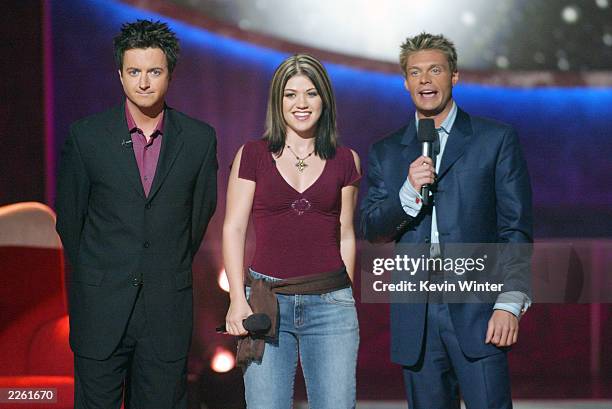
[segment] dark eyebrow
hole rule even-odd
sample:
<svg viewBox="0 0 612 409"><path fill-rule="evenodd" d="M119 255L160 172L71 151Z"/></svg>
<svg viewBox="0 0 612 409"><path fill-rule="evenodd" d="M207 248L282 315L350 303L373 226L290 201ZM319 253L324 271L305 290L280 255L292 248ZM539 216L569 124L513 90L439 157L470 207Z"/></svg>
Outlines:
<svg viewBox="0 0 612 409"><path fill-rule="evenodd" d="M285 92L289 91L293 92L297 92L297 90L289 88L287 88L283 91ZM313 90L317 91L316 87L312 87L308 89L305 91L308 92L312 90Z"/></svg>
<svg viewBox="0 0 612 409"><path fill-rule="evenodd" d="M163 71L165 69L162 67L154 67L149 69L146 71L149 72L156 70L159 70ZM132 70L141 71L141 69L140 68L128 66L129 67L125 67L125 70Z"/></svg>

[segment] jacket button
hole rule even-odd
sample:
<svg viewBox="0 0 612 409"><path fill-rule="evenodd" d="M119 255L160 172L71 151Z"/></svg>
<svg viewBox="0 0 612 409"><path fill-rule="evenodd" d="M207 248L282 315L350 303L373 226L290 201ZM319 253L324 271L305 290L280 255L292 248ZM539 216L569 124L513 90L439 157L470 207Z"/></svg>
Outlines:
<svg viewBox="0 0 612 409"><path fill-rule="evenodd" d="M133 279L133 286L139 286L141 284L141 280L137 277Z"/></svg>
<svg viewBox="0 0 612 409"><path fill-rule="evenodd" d="M425 238L425 243L430 243L430 238L428 237Z"/></svg>
<svg viewBox="0 0 612 409"><path fill-rule="evenodd" d="M143 244L144 249L145 248L149 248L150 247L150 243L149 241L145 241Z"/></svg>
<svg viewBox="0 0 612 409"><path fill-rule="evenodd" d="M145 209L149 210L150 208L151 210L151 205L152 204L148 203L145 205Z"/></svg>

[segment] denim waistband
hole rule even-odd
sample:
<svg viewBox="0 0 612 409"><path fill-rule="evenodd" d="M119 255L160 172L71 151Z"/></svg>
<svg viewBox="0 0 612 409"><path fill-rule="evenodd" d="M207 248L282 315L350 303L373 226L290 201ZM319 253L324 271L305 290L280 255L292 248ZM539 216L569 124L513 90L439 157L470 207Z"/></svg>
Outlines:
<svg viewBox="0 0 612 409"><path fill-rule="evenodd" d="M251 278L256 279L262 279L269 282L279 281L282 279L263 274L258 272L254 270L249 267L248 270L251 277Z"/></svg>

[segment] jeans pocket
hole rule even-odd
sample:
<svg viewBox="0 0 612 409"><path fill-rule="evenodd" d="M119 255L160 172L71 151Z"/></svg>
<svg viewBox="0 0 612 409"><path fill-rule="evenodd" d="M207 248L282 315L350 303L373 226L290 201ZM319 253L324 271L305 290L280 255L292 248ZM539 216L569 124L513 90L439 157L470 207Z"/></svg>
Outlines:
<svg viewBox="0 0 612 409"><path fill-rule="evenodd" d="M323 294L321 294L321 298L326 302L332 304L347 306L351 306L355 305L355 300L353 296L352 288L350 287L341 289Z"/></svg>

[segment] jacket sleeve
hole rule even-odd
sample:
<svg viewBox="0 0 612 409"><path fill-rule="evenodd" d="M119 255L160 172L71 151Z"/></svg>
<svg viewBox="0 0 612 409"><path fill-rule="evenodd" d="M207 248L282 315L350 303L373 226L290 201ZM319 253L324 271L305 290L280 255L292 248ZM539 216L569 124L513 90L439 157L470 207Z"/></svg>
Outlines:
<svg viewBox="0 0 612 409"><path fill-rule="evenodd" d="M533 232L532 207L532 194L526 162L522 154L518 138L514 130L510 129L505 133L497 158L495 174L496 207L497 219L498 242L500 243L500 266L502 270L505 291L519 291L525 294L530 295L530 261L532 253Z"/></svg>
<svg viewBox="0 0 612 409"><path fill-rule="evenodd" d="M62 150L58 174L56 200L55 204L57 216L56 229L62 241L69 263L73 266L77 264L77 260L82 230L87 216L90 188L90 182L80 150L73 126Z"/></svg>
<svg viewBox="0 0 612 409"><path fill-rule="evenodd" d="M503 243L529 243L533 242L532 222L532 194L526 162L523 157L516 132L510 128L505 134L501 145L496 164L495 178L497 223L499 241Z"/></svg>
<svg viewBox="0 0 612 409"><path fill-rule="evenodd" d="M360 231L363 237L373 243L383 243L398 240L401 235L407 226L416 219L408 215L404 210L400 201L399 192L391 192L385 184L383 172L376 148L377 147L373 147L368 157L368 169L367 173L368 189L366 196L361 204L360 213Z"/></svg>
<svg viewBox="0 0 612 409"><path fill-rule="evenodd" d="M215 131L211 129L211 140L209 147L199 171L196 181L193 195L191 241L191 252L193 257L198 251L207 228L209 222L215 211L217 203L217 169L218 169Z"/></svg>

